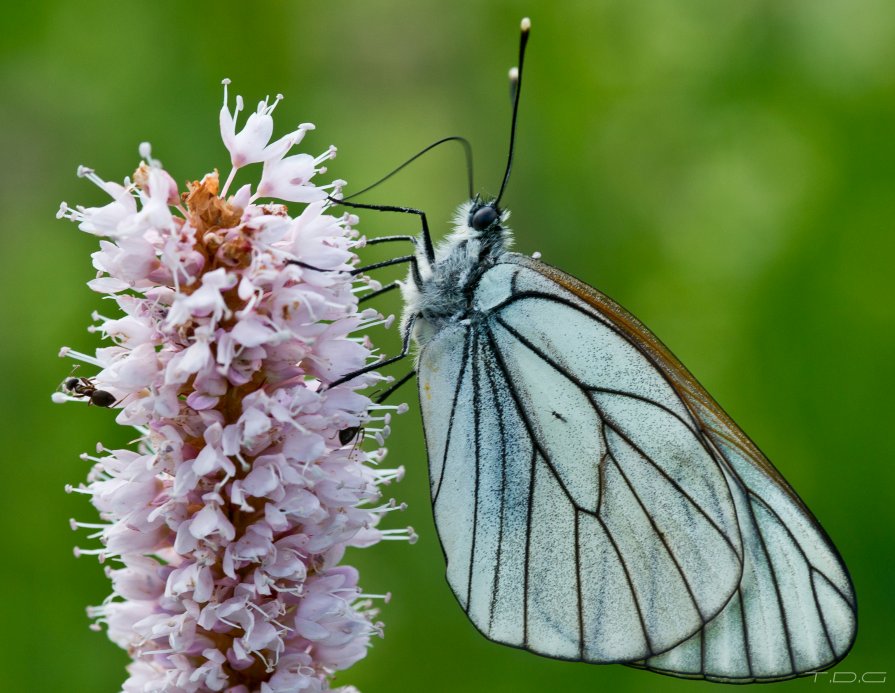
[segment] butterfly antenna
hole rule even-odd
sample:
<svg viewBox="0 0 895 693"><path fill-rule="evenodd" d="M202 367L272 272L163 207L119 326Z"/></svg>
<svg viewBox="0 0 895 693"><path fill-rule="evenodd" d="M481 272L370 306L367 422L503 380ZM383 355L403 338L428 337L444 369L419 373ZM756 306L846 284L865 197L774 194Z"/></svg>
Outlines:
<svg viewBox="0 0 895 693"><path fill-rule="evenodd" d="M466 138L459 136L450 136L439 140L429 145L407 160L380 179L359 191L341 199L345 201L349 200L371 190L392 177L414 161L428 152L445 143L456 141L462 145L464 149L466 163L469 197L472 198L474 193L473 170L473 159L471 146L469 142Z"/></svg>
<svg viewBox="0 0 895 693"><path fill-rule="evenodd" d="M530 18L526 17L522 19L520 27L521 31L518 67L511 68L510 75L511 87L513 95L513 104L509 150L505 174L497 197L494 204L498 206L504 192L510 176L513 158L517 125L517 121L520 99L523 64L525 52L531 26Z"/></svg>

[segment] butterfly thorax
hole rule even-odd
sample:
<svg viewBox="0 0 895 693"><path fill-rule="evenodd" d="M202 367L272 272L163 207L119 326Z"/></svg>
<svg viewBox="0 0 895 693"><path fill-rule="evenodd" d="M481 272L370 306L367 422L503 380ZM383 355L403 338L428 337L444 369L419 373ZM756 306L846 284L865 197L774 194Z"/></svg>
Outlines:
<svg viewBox="0 0 895 693"><path fill-rule="evenodd" d="M470 223L475 211L485 206L479 200L470 200L459 207L455 220L455 228L435 250L435 262L430 264L421 248L417 254L417 265L419 269L419 282L411 273L402 286L406 307L401 322L405 326L414 321L414 338L422 344L447 324L470 319L474 310L472 303L474 289L482 275L499 261L512 240L510 230L504 225L508 215L507 211L498 213L496 220L485 229L478 230Z"/></svg>

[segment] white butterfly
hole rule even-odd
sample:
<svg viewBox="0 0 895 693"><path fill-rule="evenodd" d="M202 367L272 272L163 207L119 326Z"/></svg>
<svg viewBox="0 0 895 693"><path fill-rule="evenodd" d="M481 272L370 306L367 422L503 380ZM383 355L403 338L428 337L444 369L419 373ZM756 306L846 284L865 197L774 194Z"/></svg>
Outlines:
<svg viewBox="0 0 895 693"><path fill-rule="evenodd" d="M411 337L420 345L416 368L428 455L434 518L447 563L447 582L472 622L488 639L550 657L596 663L623 663L681 677L740 683L787 679L831 666L849 652L856 632L856 600L848 572L827 534L785 479L676 358L641 322L601 292L545 263L507 250L511 237L499 196L492 201L473 199L460 207L455 231L434 252L425 227L408 282L403 283L405 354ZM520 67L528 26L524 22Z"/></svg>
<svg viewBox="0 0 895 693"><path fill-rule="evenodd" d="M826 668L842 658L852 646L856 627L855 598L846 568L823 529L781 475L677 360L638 320L600 292L548 265L506 250L505 214L477 201L461 209L468 222L459 226L406 306L420 349L417 368L435 521L447 561L447 579L459 602L477 628L489 639L552 657L598 663L622 662L680 676L735 682L783 679ZM498 219L482 229L474 222L484 214Z"/></svg>

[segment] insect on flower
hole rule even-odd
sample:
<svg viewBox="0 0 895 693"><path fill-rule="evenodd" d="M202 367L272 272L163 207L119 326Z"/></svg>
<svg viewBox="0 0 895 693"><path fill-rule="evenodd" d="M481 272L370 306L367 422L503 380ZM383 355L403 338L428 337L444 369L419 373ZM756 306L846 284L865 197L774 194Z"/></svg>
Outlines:
<svg viewBox="0 0 895 693"><path fill-rule="evenodd" d="M510 151L503 180L496 197L470 196L457 213L455 231L434 247L423 211L341 201L348 206L418 215L422 223L421 237L393 236L374 241L412 241L416 252L356 270L360 272L400 263L410 264L409 278L369 295L400 287L405 301L402 353L343 376L336 385L404 358L418 344L414 369L382 397L416 373L429 460L430 485L436 526L447 563L446 578L458 602L480 633L494 641L554 658L595 663L621 663L679 677L734 683L765 682L793 678L831 666L848 654L856 633L856 598L847 569L829 537L792 487L681 363L640 321L603 293L536 258L509 252L508 212L500 205L512 164L524 56L531 22L523 21L518 70L511 72L514 88Z"/></svg>
<svg viewBox="0 0 895 693"><path fill-rule="evenodd" d="M73 376L66 379L63 384L63 390L73 397L87 399L89 403L95 406L107 408L116 403L116 398L112 393L97 388L94 383L90 378Z"/></svg>

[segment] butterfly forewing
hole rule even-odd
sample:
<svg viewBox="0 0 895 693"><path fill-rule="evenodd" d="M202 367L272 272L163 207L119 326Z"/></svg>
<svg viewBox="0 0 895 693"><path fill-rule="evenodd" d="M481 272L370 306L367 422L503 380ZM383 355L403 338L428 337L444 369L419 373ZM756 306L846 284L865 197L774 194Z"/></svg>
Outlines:
<svg viewBox="0 0 895 693"><path fill-rule="evenodd" d="M733 500L724 471L681 398L659 370L608 321L601 318L585 303L530 267L506 263L486 272L475 295L480 316L442 331L423 347L419 360L420 393L430 458L435 520L448 563L448 583L476 626L492 639L554 657L600 662L638 660L659 654L690 638L720 613L741 582L743 550Z"/></svg>

